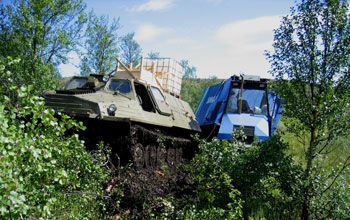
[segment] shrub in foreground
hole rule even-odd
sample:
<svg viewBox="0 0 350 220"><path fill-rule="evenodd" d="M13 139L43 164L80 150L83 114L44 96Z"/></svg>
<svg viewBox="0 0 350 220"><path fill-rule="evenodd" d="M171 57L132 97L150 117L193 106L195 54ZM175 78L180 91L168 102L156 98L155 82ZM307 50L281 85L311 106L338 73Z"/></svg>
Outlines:
<svg viewBox="0 0 350 220"><path fill-rule="evenodd" d="M188 167L192 176L192 190L194 195L188 196L186 202L188 204L194 205L195 208L189 207L186 209L190 216L200 216L204 215L209 216L213 214L221 219L225 219L229 216L234 219L253 217L264 217L270 219L293 219L297 218L300 208L301 188L302 184L300 167L294 165L292 158L285 154L288 145L282 142L279 136L272 137L268 142L261 142L248 146L239 141L241 134L235 133L235 137L231 142L215 139L210 142L201 141L199 147L200 151L196 156L192 165Z"/></svg>
<svg viewBox="0 0 350 220"><path fill-rule="evenodd" d="M32 95L32 87L17 86L11 82L12 73L6 70L6 65L17 65L14 61L0 63L0 76L2 80L0 86L2 93L0 97L0 122L1 126L0 141L0 183L1 187L0 194L0 218L5 219L94 219L102 218L104 200L102 183L107 180L108 174L98 163L94 163L90 154L86 151L82 142L77 135L66 136L65 132L69 129L82 129L82 126L65 115L61 115L61 119L54 118L54 110L46 109L42 98Z"/></svg>

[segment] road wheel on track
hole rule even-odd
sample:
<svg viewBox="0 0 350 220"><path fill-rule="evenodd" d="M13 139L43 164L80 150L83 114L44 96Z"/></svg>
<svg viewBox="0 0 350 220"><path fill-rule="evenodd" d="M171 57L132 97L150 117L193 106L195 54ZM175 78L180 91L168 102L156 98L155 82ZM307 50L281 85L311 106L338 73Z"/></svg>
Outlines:
<svg viewBox="0 0 350 220"><path fill-rule="evenodd" d="M155 168L157 165L157 147L153 145L151 145L149 149L150 150L149 153L150 157L149 158L150 162L149 160L150 163L149 163L151 167Z"/></svg>
<svg viewBox="0 0 350 220"><path fill-rule="evenodd" d="M175 148L173 148L169 147L167 151L167 161L168 165L174 165L176 162L176 152Z"/></svg>
<svg viewBox="0 0 350 220"><path fill-rule="evenodd" d="M132 151L133 161L136 168L139 169L144 167L145 154L144 151L142 144L138 143L132 147Z"/></svg>

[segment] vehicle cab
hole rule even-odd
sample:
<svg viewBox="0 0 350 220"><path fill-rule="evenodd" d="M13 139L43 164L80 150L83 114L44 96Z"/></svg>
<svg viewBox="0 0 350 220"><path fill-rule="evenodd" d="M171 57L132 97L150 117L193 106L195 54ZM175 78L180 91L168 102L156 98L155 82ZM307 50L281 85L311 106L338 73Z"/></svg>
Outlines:
<svg viewBox="0 0 350 220"><path fill-rule="evenodd" d="M267 85L266 80L254 76L244 77L233 77L225 111L222 118L218 136L219 139L226 139L230 140L232 136L232 131L238 129L243 129L244 134L247 136L247 142L252 142L255 136L257 136L259 140L266 140L270 137L271 129L271 117L268 110L269 108Z"/></svg>
<svg viewBox="0 0 350 220"><path fill-rule="evenodd" d="M220 84L214 85L206 88L202 95L201 99L196 110L196 116L203 132L206 137L216 136L220 139L232 140L232 131L241 129L247 138L246 142L251 144L256 136L260 140L267 140L272 135L276 128L281 114L282 108L280 105L280 98L272 92L268 91L267 85L268 79L262 79L258 76L243 75L239 76L234 75Z"/></svg>

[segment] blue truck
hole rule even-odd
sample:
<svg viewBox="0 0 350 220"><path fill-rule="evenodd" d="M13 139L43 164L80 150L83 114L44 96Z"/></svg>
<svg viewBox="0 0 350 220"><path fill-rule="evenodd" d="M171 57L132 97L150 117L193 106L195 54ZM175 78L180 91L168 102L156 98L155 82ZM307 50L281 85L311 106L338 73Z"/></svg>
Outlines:
<svg viewBox="0 0 350 220"><path fill-rule="evenodd" d="M201 128L203 137L209 139L215 136L220 139L232 140L232 134L234 129L242 129L246 137L246 143L252 143L255 136L259 141L264 140L268 140L274 133L276 129L282 113L281 98L272 91L268 91L268 79L263 79L258 76L244 75L239 76L235 75L220 83L206 88L203 92L195 113L199 124Z"/></svg>

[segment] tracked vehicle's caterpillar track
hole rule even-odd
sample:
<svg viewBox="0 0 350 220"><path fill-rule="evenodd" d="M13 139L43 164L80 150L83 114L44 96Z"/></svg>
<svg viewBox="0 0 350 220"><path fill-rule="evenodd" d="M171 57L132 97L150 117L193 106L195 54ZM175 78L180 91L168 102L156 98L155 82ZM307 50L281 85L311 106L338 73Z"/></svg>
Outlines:
<svg viewBox="0 0 350 220"><path fill-rule="evenodd" d="M142 126L138 125L132 125L130 130L131 134L131 153L132 159L134 164L137 169L148 168L157 168L161 166L165 163L169 166L173 166L184 161L185 160L190 159L193 155L194 151L191 140L185 138L179 137L169 136L159 130L150 130Z"/></svg>
<svg viewBox="0 0 350 220"><path fill-rule="evenodd" d="M111 160L115 166L119 164L124 165L132 162L137 170L144 169L151 169L155 170L164 165L173 166L179 163L187 161L193 157L196 149L196 146L187 134L188 137L180 137L181 132L170 130L166 131L165 128L151 127L147 127L140 124L132 124L128 122L109 122L98 120L93 120L79 119L82 120L87 129L79 134L85 140L87 148L91 150L95 150L98 143L102 141L111 148ZM176 137L172 134L178 134ZM172 136L168 134L171 132Z"/></svg>

